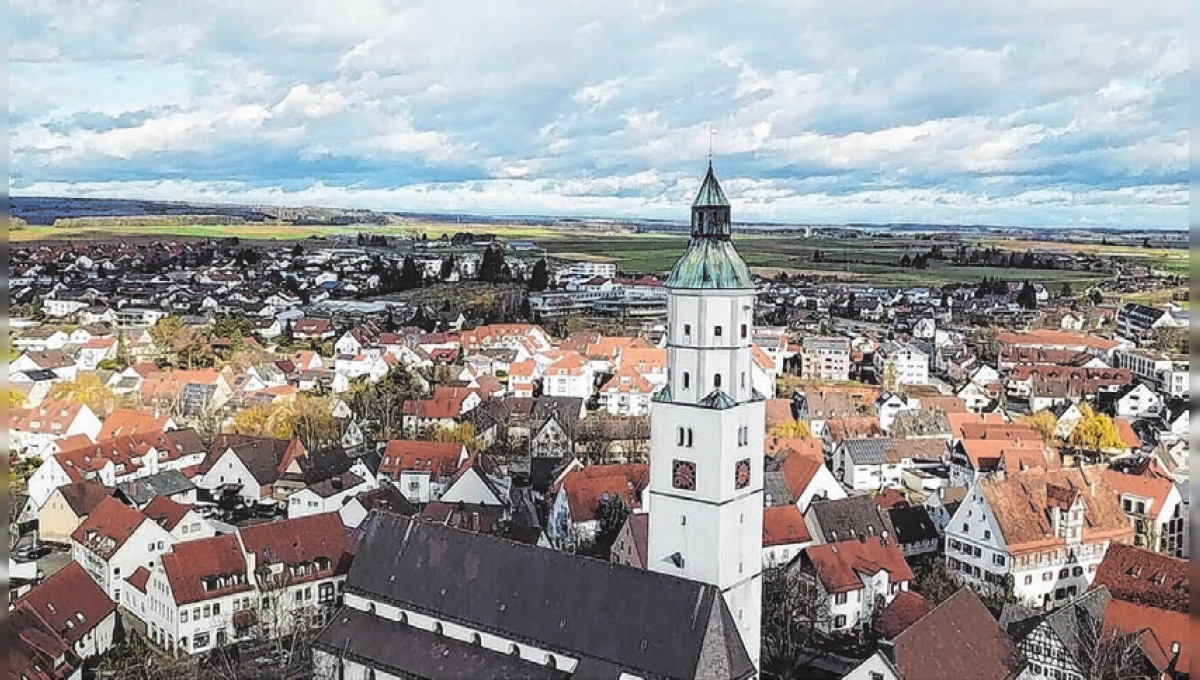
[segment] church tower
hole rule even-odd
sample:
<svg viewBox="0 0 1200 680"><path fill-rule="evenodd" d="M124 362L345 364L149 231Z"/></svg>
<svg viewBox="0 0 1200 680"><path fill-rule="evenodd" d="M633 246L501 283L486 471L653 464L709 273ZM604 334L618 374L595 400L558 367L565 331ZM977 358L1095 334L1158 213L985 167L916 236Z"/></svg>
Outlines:
<svg viewBox="0 0 1200 680"><path fill-rule="evenodd" d="M766 397L753 389L751 348L755 289L749 270L731 242L731 208L714 174L711 163L692 208L691 240L666 281L668 296L668 383L655 397L651 409L648 569L716 585L723 593L751 658L757 669L760 657L762 578L763 455Z"/></svg>

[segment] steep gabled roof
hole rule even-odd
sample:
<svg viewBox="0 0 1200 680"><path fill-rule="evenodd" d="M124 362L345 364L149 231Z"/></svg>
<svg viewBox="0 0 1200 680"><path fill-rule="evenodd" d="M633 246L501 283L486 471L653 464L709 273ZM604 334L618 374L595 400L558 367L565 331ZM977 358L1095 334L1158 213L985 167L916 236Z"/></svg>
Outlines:
<svg viewBox="0 0 1200 680"><path fill-rule="evenodd" d="M136 510L111 497L105 497L72 534L72 540L80 544L104 560L111 558L125 543L147 518Z"/></svg>
<svg viewBox="0 0 1200 680"><path fill-rule="evenodd" d="M1016 677L1025 664L1018 650L975 594L967 588L963 588L899 634L893 642L895 665L905 679L917 680L1004 680Z"/></svg>
<svg viewBox="0 0 1200 680"><path fill-rule="evenodd" d="M28 604L67 642L74 645L116 610L116 605L77 562L69 562L65 566L18 599L18 603Z"/></svg>
<svg viewBox="0 0 1200 680"><path fill-rule="evenodd" d="M162 555L161 563L176 603L181 605L252 590L247 572L247 563L236 534L227 534L199 540L181 542L174 545L171 551Z"/></svg>
<svg viewBox="0 0 1200 680"><path fill-rule="evenodd" d="M1062 505L1063 489L1082 497L1085 508L1083 534L1084 542L1106 538L1115 541L1131 536L1132 529L1120 506L1118 498L1098 468L1082 471L1079 467L1048 472L1029 471L999 479L987 477L978 481L978 488L986 499L1010 552L1018 552L1062 545L1066 541L1053 535L1050 507L1055 504Z"/></svg>
<svg viewBox="0 0 1200 680"><path fill-rule="evenodd" d="M1105 586L1113 598L1138 604L1188 614L1190 606L1189 562L1138 547L1113 542L1109 547L1095 574L1093 587Z"/></svg>
<svg viewBox="0 0 1200 680"><path fill-rule="evenodd" d="M384 513L374 514L346 583L346 591L453 622L532 644L580 659L576 677L617 678L623 670L642 677L697 677L748 678L754 671L729 610L716 587L672 576L553 551Z"/></svg>
<svg viewBox="0 0 1200 680"><path fill-rule="evenodd" d="M811 565L817 577L827 592L838 593L858 590L864 587L861 575L873 575L882 570L889 572L889 583L909 582L915 578L897 543L891 538L885 539L878 536L869 536L860 540L853 539L810 546L805 549L804 562Z"/></svg>

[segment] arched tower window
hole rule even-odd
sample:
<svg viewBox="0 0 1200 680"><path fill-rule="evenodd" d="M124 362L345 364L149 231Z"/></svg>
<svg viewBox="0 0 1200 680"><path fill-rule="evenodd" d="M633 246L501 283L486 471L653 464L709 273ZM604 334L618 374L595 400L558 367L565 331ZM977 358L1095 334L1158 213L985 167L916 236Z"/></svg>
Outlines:
<svg viewBox="0 0 1200 680"><path fill-rule="evenodd" d="M687 428L686 433L686 446L689 448L693 446L693 432L691 428Z"/></svg>
<svg viewBox="0 0 1200 680"><path fill-rule="evenodd" d="M682 379L683 387L686 389L690 388L690 373L685 371L682 375Z"/></svg>
<svg viewBox="0 0 1200 680"><path fill-rule="evenodd" d="M722 378L720 373L714 374L714 387L719 389L722 385Z"/></svg>
<svg viewBox="0 0 1200 680"><path fill-rule="evenodd" d="M677 428L677 445L683 446L685 442L685 429L681 426Z"/></svg>

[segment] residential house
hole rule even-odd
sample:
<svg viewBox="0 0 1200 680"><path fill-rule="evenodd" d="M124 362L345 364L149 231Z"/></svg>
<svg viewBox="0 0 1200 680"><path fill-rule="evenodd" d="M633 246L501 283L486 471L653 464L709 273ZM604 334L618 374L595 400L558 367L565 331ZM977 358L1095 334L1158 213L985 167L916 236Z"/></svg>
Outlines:
<svg viewBox="0 0 1200 680"><path fill-rule="evenodd" d="M618 498L634 513L642 508L642 493L649 483L649 467L644 463L624 464L596 465L570 470L557 485L551 487L549 495L553 500L550 507L547 531L549 539L556 548L569 552L581 550L594 543L599 526L598 512L602 503Z"/></svg>
<svg viewBox="0 0 1200 680"><path fill-rule="evenodd" d="M379 471L379 477L389 479L410 503L421 506L440 499L450 481L469 456L464 445L454 442L435 442L396 439L389 441L383 453Z"/></svg>
<svg viewBox="0 0 1200 680"><path fill-rule="evenodd" d="M242 435L225 435L217 438L203 464L200 473L194 480L199 487L208 490L215 496L235 495L247 504L269 501L274 495L274 487L289 465L296 459L308 453L299 439L275 439Z"/></svg>
<svg viewBox="0 0 1200 680"><path fill-rule="evenodd" d="M845 676L845 680L1017 680L1025 677L1025 659L1006 633L979 598L968 588L963 588L895 636L890 645L883 646Z"/></svg>
<svg viewBox="0 0 1200 680"><path fill-rule="evenodd" d="M77 563L70 562L15 601L11 607L15 625L10 631L10 677L23 679L69 677L55 674L61 667L54 655L60 655L64 665L68 659L86 661L104 654L114 645L117 615L116 605ZM27 616L35 617L40 625L38 633L19 625ZM30 667L27 655L31 649L36 651L32 656L46 655L39 661L42 671Z"/></svg>
<svg viewBox="0 0 1200 680"><path fill-rule="evenodd" d="M104 420L103 425L96 439L109 439L124 435L129 435L146 432L159 432L177 429L177 424L168 412L153 410L141 410L122 408L115 408Z"/></svg>
<svg viewBox="0 0 1200 680"><path fill-rule="evenodd" d="M1061 605L1087 589L1110 543L1131 541L1134 533L1120 506L1118 495L1108 483L1102 470L1095 468L1075 468L1046 472L1027 472L999 477L984 477L974 484L945 529L945 555L950 568L967 580L1000 588L1011 582L1015 598L1028 606L1048 610Z"/></svg>
<svg viewBox="0 0 1200 680"><path fill-rule="evenodd" d="M10 448L21 453L25 457L45 457L52 442L77 435L83 435L95 442L102 429L102 423L92 409L80 402L57 400L42 402L38 407L22 409L10 409L9 414L8 434Z"/></svg>
<svg viewBox="0 0 1200 680"><path fill-rule="evenodd" d="M938 553L939 548L940 534L927 508L922 505L898 505L889 508L887 512L891 523L895 531L895 540L906 558Z"/></svg>
<svg viewBox="0 0 1200 680"><path fill-rule="evenodd" d="M808 508L804 513L805 522L815 543L832 543L852 539L883 537L890 537L894 539L895 532L888 513L868 495L860 495L837 499L813 499Z"/></svg>
<svg viewBox="0 0 1200 680"><path fill-rule="evenodd" d="M1104 471L1105 478L1112 489L1119 495L1121 507L1133 528L1133 545L1143 547L1177 557L1187 558L1189 541L1184 530L1184 518L1187 513L1181 493L1174 479L1157 464L1154 458L1148 457L1132 462L1116 461Z"/></svg>
<svg viewBox="0 0 1200 680"><path fill-rule="evenodd" d="M587 359L578 352L558 350L554 353L546 353L554 358L553 362L546 368L542 378L543 393L548 396L563 397L575 397L587 400L592 396L594 379L594 374Z"/></svg>
<svg viewBox="0 0 1200 680"><path fill-rule="evenodd" d="M1140 634L1148 630L1163 651L1167 677L1185 677L1191 665L1190 647L1192 624L1190 617L1190 590L1189 563L1185 560L1122 544L1112 544L1095 574L1093 588L1106 588L1111 597L1105 616L1105 629L1109 632L1117 631L1129 634Z"/></svg>
<svg viewBox="0 0 1200 680"><path fill-rule="evenodd" d="M102 484L90 481L82 481L65 484L55 489L37 512L39 538L51 541L66 542L87 516L105 499L111 496L110 490Z"/></svg>
<svg viewBox="0 0 1200 680"><path fill-rule="evenodd" d="M154 521L171 534L174 543L208 538L215 535L216 531L212 524L197 511L194 506L181 504L165 496L157 496L142 509L142 514Z"/></svg>
<svg viewBox="0 0 1200 680"><path fill-rule="evenodd" d="M902 591L906 591L915 577L893 537L862 536L848 539L808 546L791 568L797 571L806 587L806 598L820 603L821 616L816 620L816 629L827 634L843 634L871 625L875 616Z"/></svg>
<svg viewBox="0 0 1200 680"><path fill-rule="evenodd" d="M287 515L289 519L339 511L343 505L358 495L371 489L374 485L368 480L352 472L348 471L293 492L287 498Z"/></svg>
<svg viewBox="0 0 1200 680"><path fill-rule="evenodd" d="M786 565L812 543L812 538L805 523L803 513L796 505L782 505L763 508L763 567L779 566Z"/></svg>
<svg viewBox="0 0 1200 680"><path fill-rule="evenodd" d="M171 547L173 539L168 531L136 510L113 498L106 498L99 503L71 536L73 560L81 564L92 578L114 602L121 602L121 592L127 578L140 566L151 567L163 553Z"/></svg>

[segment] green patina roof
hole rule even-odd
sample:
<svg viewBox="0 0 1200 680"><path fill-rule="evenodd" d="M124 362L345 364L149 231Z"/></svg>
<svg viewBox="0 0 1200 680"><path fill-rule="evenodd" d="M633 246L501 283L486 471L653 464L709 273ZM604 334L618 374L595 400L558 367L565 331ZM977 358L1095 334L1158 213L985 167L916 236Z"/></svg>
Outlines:
<svg viewBox="0 0 1200 680"><path fill-rule="evenodd" d="M729 207L730 205L723 192L715 176L712 166L710 161L707 173L700 189L693 203L693 207Z"/></svg>
<svg viewBox="0 0 1200 680"><path fill-rule="evenodd" d="M731 241L698 237L692 239L684 253L671 271L666 281L666 287L701 289L749 289L755 287L748 267L734 247Z"/></svg>
<svg viewBox="0 0 1200 680"><path fill-rule="evenodd" d="M722 409L732 408L738 404L727 394L719 389L715 389L704 398L698 402L698 405L709 408Z"/></svg>

